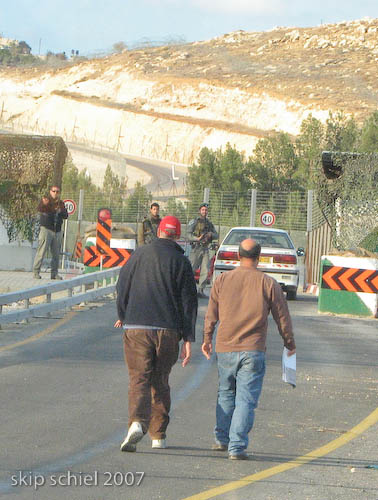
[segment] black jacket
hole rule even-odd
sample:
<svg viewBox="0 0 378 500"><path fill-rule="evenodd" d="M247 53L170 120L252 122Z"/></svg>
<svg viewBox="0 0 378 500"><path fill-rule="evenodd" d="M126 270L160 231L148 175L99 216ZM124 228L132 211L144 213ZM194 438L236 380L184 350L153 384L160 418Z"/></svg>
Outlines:
<svg viewBox="0 0 378 500"><path fill-rule="evenodd" d="M46 205L41 201L38 207L38 211L40 216L40 225L46 227L46 228L55 232L60 232L63 220L68 218L68 214L64 203L60 200L56 205L52 200Z"/></svg>
<svg viewBox="0 0 378 500"><path fill-rule="evenodd" d="M121 270L117 284L117 307L119 319L124 323L131 325L145 325L179 330L184 340L195 342L195 328L198 306L195 280L190 262L183 254L183 250L178 244L171 240L159 238L150 244L138 248Z"/></svg>

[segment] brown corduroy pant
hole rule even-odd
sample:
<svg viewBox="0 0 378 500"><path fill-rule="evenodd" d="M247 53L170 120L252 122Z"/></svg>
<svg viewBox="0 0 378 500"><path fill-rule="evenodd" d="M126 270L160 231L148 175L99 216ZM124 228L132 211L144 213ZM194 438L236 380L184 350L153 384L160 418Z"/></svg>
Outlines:
<svg viewBox="0 0 378 500"><path fill-rule="evenodd" d="M128 366L129 378L128 403L129 421L129 427L134 420L140 422L145 433L149 432L151 439L164 439L169 421L169 414L171 403L169 381L169 375L178 358L179 348L179 334L177 330L163 329L156 330L142 329L126 329L123 335L124 350L125 360Z"/></svg>

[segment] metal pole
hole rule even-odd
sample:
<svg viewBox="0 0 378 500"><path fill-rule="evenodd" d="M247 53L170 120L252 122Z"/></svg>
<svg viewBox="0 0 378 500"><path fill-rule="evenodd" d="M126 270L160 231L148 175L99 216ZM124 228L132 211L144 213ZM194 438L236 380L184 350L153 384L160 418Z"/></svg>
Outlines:
<svg viewBox="0 0 378 500"><path fill-rule="evenodd" d="M256 189L252 189L251 192L251 196L250 215L250 227L254 227L256 218L256 209L257 195L257 191Z"/></svg>
<svg viewBox="0 0 378 500"><path fill-rule="evenodd" d="M307 287L308 280L309 278L313 279L313 272L311 263L310 258L310 251L312 254L312 248L310 248L310 234L312 230L313 205L314 191L312 190L308 190L307 197L307 212L306 239L305 260L304 265L303 288L304 291Z"/></svg>
<svg viewBox="0 0 378 500"><path fill-rule="evenodd" d="M83 215L84 194L84 189L80 189L79 198L78 216L79 226L80 228L80 222L82 221Z"/></svg>
<svg viewBox="0 0 378 500"><path fill-rule="evenodd" d="M84 196L84 190L80 188L79 197L78 215L78 219L77 234L76 243L79 241L81 241L81 222L83 218L83 214Z"/></svg>
<svg viewBox="0 0 378 500"><path fill-rule="evenodd" d="M210 193L210 188L204 188L203 201L205 203L209 203Z"/></svg>
<svg viewBox="0 0 378 500"><path fill-rule="evenodd" d="M307 203L307 232L310 232L312 229L313 206L313 197L314 191L312 190L308 190Z"/></svg>
<svg viewBox="0 0 378 500"><path fill-rule="evenodd" d="M64 222L64 234L63 245L63 249L62 264L61 269L64 270L65 266L66 249L67 237L67 233L68 219L65 219Z"/></svg>

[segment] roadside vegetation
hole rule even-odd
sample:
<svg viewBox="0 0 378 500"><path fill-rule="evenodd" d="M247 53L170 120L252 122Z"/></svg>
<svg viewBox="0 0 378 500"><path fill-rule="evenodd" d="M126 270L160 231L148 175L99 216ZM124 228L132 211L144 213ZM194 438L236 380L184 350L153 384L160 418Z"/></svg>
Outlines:
<svg viewBox="0 0 378 500"><path fill-rule="evenodd" d="M188 198L196 203L196 193L207 187L215 191L246 193L251 189L262 191L289 191L304 192L310 189L317 189L320 176L322 179L321 155L323 151L333 151L371 153L378 152L378 110L369 116L360 127L353 118L342 113L330 114L325 124L310 115L307 119L302 122L300 135L293 140L285 132L278 132L270 137L259 140L252 156L246 159L244 154L228 144L225 149L213 150L206 147L201 150L197 162L188 168L187 187ZM64 168L62 187L63 191L77 195L82 188L89 194L96 194L104 202L110 199L115 204L131 196L137 191L141 195L146 196L147 190L142 190L141 185L133 190L129 190L126 178L120 179L107 164L102 188L95 186L86 170L78 171L70 158Z"/></svg>
<svg viewBox="0 0 378 500"><path fill-rule="evenodd" d="M72 50L70 56L67 56L65 52L56 53L49 51L43 56L36 56L31 53L31 47L24 41L19 41L13 40L7 45L0 45L0 67L33 67L50 66L54 67L63 66L69 64L76 63L86 58L79 56L79 52Z"/></svg>
<svg viewBox="0 0 378 500"><path fill-rule="evenodd" d="M189 194L194 191L208 187L218 190L242 192L251 189L257 189L263 191L304 191L317 188L321 172L321 151L336 151L368 153L378 152L378 110L369 116L360 127L353 117L349 117L342 113L330 114L325 124L310 115L307 119L302 122L300 133L294 141L285 132L278 132L270 137L259 140L252 156L247 158L228 144L225 150L212 150L205 148L201 150L198 161L189 168L188 183Z"/></svg>
<svg viewBox="0 0 378 500"><path fill-rule="evenodd" d="M279 132L258 141L253 155L247 158L230 144L224 149L213 150L205 147L201 150L197 161L189 167L186 184L187 190L187 202L173 197L162 205L162 214L173 213L184 222L196 213L198 205L203 199L203 188L210 188L211 211L223 225L249 224L251 188L266 194L260 203L279 214L286 227L297 226L300 219L305 221L307 189L316 190L319 203L323 209L334 202L334 193L322 170L321 157L323 151L333 151L370 153L378 151L378 111L371 115L359 126L353 117L341 113L331 114L325 124L311 116L303 121L300 134L294 139L285 133ZM63 177L63 191L78 198L79 190L84 188L87 199L97 200L94 205L112 208L114 220L135 222L148 212L148 207L153 195L141 184L130 190L126 178L120 179L107 165L102 188L96 187L86 171L79 172L70 159L66 164ZM351 184L349 174L339 181L337 188L341 190L339 197L350 200L361 200L375 188L376 183L372 186L370 181L372 173L362 166L356 180ZM96 218L95 210L87 208L88 219Z"/></svg>
<svg viewBox="0 0 378 500"><path fill-rule="evenodd" d="M197 212L198 204L202 201L204 188L210 188L212 213L217 214L219 224L233 225L248 224L249 218L251 188L268 194L264 207L275 210L276 194L286 194L285 201L281 202L280 214L288 225L306 211L306 191L313 188L318 194L318 202L329 205L334 195L322 171L321 156L322 151L332 151L370 153L378 152L378 111L375 111L360 126L353 117L342 113L330 114L325 125L310 115L302 124L300 134L294 139L285 133L279 132L259 140L252 156L248 158L229 143L225 149L213 150L205 147L201 150L198 159L188 170L187 181L187 202L173 197L162 207L162 214L173 213L185 221ZM143 219L152 200L152 194L139 182L130 190L127 178L119 178L107 164L102 187L96 186L86 170L79 171L69 156L63 169L62 188L64 195L78 200L80 189L85 190L85 200L94 200L89 204L84 204L84 220L96 220L97 209L105 206L112 209L114 221L134 222ZM340 197L349 200L376 199L376 181L370 182L378 177L377 163L366 169L362 162L359 172L354 172L353 183L349 174L339 181ZM9 238L26 237L30 239L35 231L31 231L30 221L34 216L30 211L30 204L24 204L26 213L17 212L18 222L10 225ZM4 199L7 190L15 188L20 195L20 185L14 186L0 181L0 195ZM369 243L369 248L375 248L375 237ZM27 190L28 186L22 186L21 190Z"/></svg>

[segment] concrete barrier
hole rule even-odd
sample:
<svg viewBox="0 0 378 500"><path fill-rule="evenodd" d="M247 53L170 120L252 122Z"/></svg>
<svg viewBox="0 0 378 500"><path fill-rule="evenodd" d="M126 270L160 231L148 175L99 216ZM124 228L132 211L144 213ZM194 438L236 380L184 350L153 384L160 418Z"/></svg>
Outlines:
<svg viewBox="0 0 378 500"><path fill-rule="evenodd" d="M318 308L320 312L371 317L378 318L378 259L367 257L362 257L327 255L321 257L321 273Z"/></svg>

